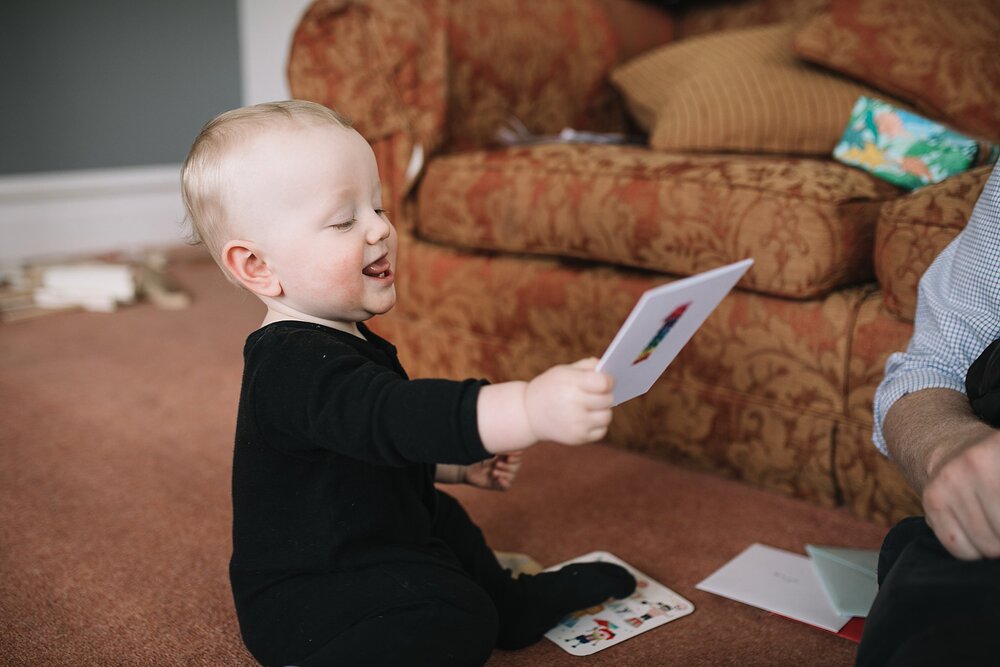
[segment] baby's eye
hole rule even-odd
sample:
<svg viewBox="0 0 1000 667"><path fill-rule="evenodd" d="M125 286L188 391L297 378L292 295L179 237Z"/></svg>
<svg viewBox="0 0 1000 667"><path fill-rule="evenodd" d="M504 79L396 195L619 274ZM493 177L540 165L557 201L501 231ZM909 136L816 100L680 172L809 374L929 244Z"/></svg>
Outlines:
<svg viewBox="0 0 1000 667"><path fill-rule="evenodd" d="M340 231L346 231L352 228L355 223L354 219L340 223L331 225L334 228Z"/></svg>
<svg viewBox="0 0 1000 667"><path fill-rule="evenodd" d="M387 210L383 208L376 208L375 211L379 216L385 217L387 214Z"/></svg>

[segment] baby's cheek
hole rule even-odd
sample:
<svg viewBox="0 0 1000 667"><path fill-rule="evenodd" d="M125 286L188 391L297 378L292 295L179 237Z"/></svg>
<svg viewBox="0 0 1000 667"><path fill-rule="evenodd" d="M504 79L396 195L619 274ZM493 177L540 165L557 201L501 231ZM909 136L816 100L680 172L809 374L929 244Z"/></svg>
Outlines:
<svg viewBox="0 0 1000 667"><path fill-rule="evenodd" d="M347 300L356 297L360 294L360 290L358 286L359 280L351 276L342 275L331 275L322 280L317 281L317 285L326 296L334 296L339 300Z"/></svg>
<svg viewBox="0 0 1000 667"><path fill-rule="evenodd" d="M312 298L326 300L348 298L357 293L359 280L359 271L348 270L347 263L325 258L308 263L303 263L300 267L299 282L307 286Z"/></svg>

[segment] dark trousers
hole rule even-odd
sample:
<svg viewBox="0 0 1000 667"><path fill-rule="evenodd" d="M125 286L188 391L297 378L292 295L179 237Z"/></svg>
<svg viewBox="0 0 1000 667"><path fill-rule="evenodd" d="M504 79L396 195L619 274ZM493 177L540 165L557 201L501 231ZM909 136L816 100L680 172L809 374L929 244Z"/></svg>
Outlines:
<svg viewBox="0 0 1000 667"><path fill-rule="evenodd" d="M400 563L362 575L365 600L377 602L378 608L295 664L300 667L421 665L450 666L483 665L495 646L499 625L497 607L502 601L510 576L499 564L480 531L457 501L440 491L434 533L447 544L461 568L422 562Z"/></svg>
<svg viewBox="0 0 1000 667"><path fill-rule="evenodd" d="M899 522L887 535L880 551L878 569L879 591L867 619L857 658L857 667L937 665L1000 665L1000 559L964 561L955 558L946 551L922 517L912 517Z"/></svg>

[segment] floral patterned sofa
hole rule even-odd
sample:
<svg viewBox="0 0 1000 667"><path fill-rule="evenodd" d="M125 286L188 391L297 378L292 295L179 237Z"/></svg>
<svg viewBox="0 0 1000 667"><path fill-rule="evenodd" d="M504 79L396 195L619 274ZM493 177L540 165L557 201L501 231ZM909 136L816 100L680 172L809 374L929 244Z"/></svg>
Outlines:
<svg viewBox="0 0 1000 667"><path fill-rule="evenodd" d="M346 113L374 147L400 240L398 305L373 326L395 343L413 376L525 378L555 363L602 353L641 292L649 287L750 256L757 262L647 395L618 407L608 442L826 506L844 505L860 516L885 523L919 510L919 501L870 442L872 397L889 354L904 347L911 333L917 280L930 261L963 226L990 170L982 167L910 193L828 158L858 92L884 96L981 138L1000 139L1000 88L995 56L1000 19L995 0L958 4L924 0L832 0L687 3L622 0L318 0L306 11L294 36L288 71L293 96L318 101ZM536 143L500 146L497 132L514 118L535 135L555 135L564 128L638 135L639 144ZM626 81L625 65L660 50L669 62L652 73L669 72L656 109L638 100L660 82Z"/></svg>

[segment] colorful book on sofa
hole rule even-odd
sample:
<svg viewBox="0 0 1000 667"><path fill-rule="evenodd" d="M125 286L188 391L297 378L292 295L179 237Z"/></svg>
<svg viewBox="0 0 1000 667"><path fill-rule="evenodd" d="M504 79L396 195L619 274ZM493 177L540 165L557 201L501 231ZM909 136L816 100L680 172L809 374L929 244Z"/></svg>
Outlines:
<svg viewBox="0 0 1000 667"><path fill-rule="evenodd" d="M982 142L954 131L940 124L880 100L862 96L856 102L843 135L833 152L833 157L841 162L864 169L877 176L904 188L911 189L940 181L975 166L996 162L1000 150L997 146Z"/></svg>

